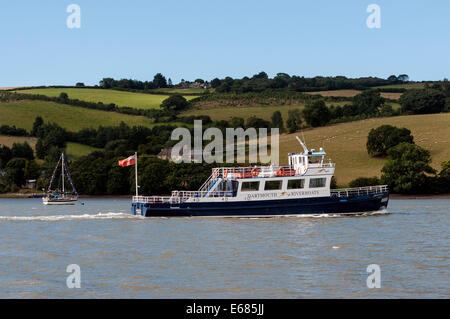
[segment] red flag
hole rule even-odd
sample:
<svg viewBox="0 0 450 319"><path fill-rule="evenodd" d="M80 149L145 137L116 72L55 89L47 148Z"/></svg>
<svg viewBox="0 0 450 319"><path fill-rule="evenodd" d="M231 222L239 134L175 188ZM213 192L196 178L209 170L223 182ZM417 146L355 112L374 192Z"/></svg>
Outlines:
<svg viewBox="0 0 450 319"><path fill-rule="evenodd" d="M124 167L134 165L136 164L136 156L134 155L122 160L120 160L118 161L118 165L122 167Z"/></svg>

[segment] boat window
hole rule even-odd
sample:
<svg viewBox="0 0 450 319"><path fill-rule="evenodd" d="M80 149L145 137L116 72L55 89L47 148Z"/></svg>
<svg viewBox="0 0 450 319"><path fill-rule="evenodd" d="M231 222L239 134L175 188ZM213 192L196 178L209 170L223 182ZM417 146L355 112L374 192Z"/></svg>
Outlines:
<svg viewBox="0 0 450 319"><path fill-rule="evenodd" d="M304 179L290 179L292 180L288 180L287 190L288 189L300 189L304 188Z"/></svg>
<svg viewBox="0 0 450 319"><path fill-rule="evenodd" d="M259 190L259 181L250 181L246 182L242 182L241 191L255 191Z"/></svg>
<svg viewBox="0 0 450 319"><path fill-rule="evenodd" d="M326 178L311 178L310 180L309 187L312 188L316 188L325 187L326 183Z"/></svg>
<svg viewBox="0 0 450 319"><path fill-rule="evenodd" d="M282 186L282 180L277 180L273 181L265 181L264 190L281 190Z"/></svg>
<svg viewBox="0 0 450 319"><path fill-rule="evenodd" d="M309 163L311 164L315 164L320 163L321 159L321 156L309 156L308 159L309 159Z"/></svg>

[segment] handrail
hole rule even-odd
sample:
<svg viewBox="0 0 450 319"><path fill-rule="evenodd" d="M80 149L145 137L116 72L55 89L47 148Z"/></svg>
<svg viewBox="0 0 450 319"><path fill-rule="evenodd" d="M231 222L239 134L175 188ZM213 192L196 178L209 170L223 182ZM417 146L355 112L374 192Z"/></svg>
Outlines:
<svg viewBox="0 0 450 319"><path fill-rule="evenodd" d="M388 186L386 185L377 185L375 186L370 186L353 188L339 189L334 189L330 190L330 193L332 197L347 197L356 195L373 194L382 193L388 191Z"/></svg>

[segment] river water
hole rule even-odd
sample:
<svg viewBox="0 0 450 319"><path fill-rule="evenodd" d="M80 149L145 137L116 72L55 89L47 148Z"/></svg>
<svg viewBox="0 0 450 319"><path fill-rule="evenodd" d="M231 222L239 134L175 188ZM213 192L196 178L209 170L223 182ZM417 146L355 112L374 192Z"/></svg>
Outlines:
<svg viewBox="0 0 450 319"><path fill-rule="evenodd" d="M355 217L287 217L254 219L222 218L144 218L130 215L130 200L81 200L85 205L44 207L39 199L0 199L0 298L450 298L449 236L450 232L450 199L418 200L390 200L387 211L374 215ZM366 281L369 274L366 267L371 264L379 264L381 288L368 288ZM69 264L77 264L80 268L80 288L67 288L66 279L71 273L65 271Z"/></svg>

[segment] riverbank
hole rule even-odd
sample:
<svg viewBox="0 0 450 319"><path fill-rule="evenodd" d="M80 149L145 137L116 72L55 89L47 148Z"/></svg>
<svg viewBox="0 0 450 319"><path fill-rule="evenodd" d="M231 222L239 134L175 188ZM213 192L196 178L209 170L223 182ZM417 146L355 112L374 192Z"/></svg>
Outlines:
<svg viewBox="0 0 450 319"><path fill-rule="evenodd" d="M426 200L427 199L450 199L450 194L441 194L437 195L419 194L414 195L396 194L390 194L389 197L391 199L399 199L403 200L410 199L415 199L415 200L419 199L423 200L422 199Z"/></svg>

